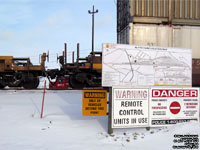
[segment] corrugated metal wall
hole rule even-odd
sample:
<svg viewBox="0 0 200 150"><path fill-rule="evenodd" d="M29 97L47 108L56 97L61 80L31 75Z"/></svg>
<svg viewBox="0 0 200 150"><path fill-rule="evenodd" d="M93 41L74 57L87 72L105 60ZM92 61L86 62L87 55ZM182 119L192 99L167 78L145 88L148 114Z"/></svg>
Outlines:
<svg viewBox="0 0 200 150"><path fill-rule="evenodd" d="M141 23L160 24L164 24L185 25L191 25L200 26L200 0L118 0L117 3L117 31L119 32L125 28L129 23Z"/></svg>
<svg viewBox="0 0 200 150"><path fill-rule="evenodd" d="M120 44L123 40L123 43L128 43L129 38L131 38L130 34L128 39L127 36L127 32L129 24L131 23L138 24L136 23L143 24L157 24L155 25L161 24L166 25L168 24L186 26L200 26L200 0L117 0L117 40ZM127 38L122 38L122 36L126 37Z"/></svg>
<svg viewBox="0 0 200 150"><path fill-rule="evenodd" d="M200 19L200 0L130 0L131 16L146 17L162 17L164 18L168 17L180 19L189 19L187 18L194 19Z"/></svg>
<svg viewBox="0 0 200 150"><path fill-rule="evenodd" d="M192 57L200 59L200 44L199 39L200 31L200 27L188 26L174 26L170 27L167 25L144 24L143 24L136 24L130 23L129 26L129 34L124 34L130 37L125 39L129 40L128 43L122 39L119 42L127 44L143 45L154 46L169 47L190 48L192 49Z"/></svg>

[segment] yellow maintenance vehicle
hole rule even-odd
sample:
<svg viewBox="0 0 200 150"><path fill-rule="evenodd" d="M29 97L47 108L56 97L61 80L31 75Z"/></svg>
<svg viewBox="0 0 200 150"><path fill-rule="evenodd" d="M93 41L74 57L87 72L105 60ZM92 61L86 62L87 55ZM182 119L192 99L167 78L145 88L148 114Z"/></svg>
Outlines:
<svg viewBox="0 0 200 150"><path fill-rule="evenodd" d="M22 87L25 89L34 89L38 87L39 83L39 77L41 76L45 76L45 62L47 57L48 59L48 55L45 53L44 52L41 56L41 61L40 65L33 65L30 60L30 58L15 58L12 56L0 56L0 89L1 89L7 86L10 87Z"/></svg>

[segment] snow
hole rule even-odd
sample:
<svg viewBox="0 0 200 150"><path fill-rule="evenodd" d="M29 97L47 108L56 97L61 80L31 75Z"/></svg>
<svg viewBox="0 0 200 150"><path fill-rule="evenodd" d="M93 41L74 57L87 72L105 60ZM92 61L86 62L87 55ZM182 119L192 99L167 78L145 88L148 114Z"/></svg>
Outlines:
<svg viewBox="0 0 200 150"><path fill-rule="evenodd" d="M172 149L174 137L175 134L195 134L200 136L200 123L195 121L188 123L177 124L173 126L157 128L151 128L149 131L145 128L123 129L114 129L114 133L111 137L107 132L107 128L108 120L107 116L97 117L86 117L82 116L82 91L74 90L47 90L45 97L44 114L43 120L40 117L40 113L41 109L43 90L0 90L0 116L1 120L0 127L0 150L75 150L79 149L84 150L112 150L110 149L119 150L128 150L132 149L141 150L158 150L156 149L168 150Z"/></svg>

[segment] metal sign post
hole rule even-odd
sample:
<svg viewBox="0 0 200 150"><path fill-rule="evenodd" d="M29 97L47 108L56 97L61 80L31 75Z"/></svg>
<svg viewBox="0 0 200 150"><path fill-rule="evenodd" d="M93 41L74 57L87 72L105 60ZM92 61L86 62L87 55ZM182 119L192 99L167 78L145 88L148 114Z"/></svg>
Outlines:
<svg viewBox="0 0 200 150"><path fill-rule="evenodd" d="M112 87L109 87L109 108L108 121L108 134L111 134L109 135L113 134L112 121Z"/></svg>

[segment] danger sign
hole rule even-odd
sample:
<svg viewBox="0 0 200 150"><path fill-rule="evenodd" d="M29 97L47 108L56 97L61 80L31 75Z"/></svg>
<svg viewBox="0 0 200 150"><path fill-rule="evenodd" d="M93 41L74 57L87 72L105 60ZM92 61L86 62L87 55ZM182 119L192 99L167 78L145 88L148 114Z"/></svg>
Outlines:
<svg viewBox="0 0 200 150"><path fill-rule="evenodd" d="M198 97L198 89L153 89L152 92L152 97L186 97L184 98L189 97Z"/></svg>
<svg viewBox="0 0 200 150"><path fill-rule="evenodd" d="M107 90L83 90L82 101L82 112L83 116L106 116L107 114Z"/></svg>
<svg viewBox="0 0 200 150"><path fill-rule="evenodd" d="M181 108L180 103L175 101L176 102L173 102L171 103L169 108L171 113L174 114L178 114L180 112Z"/></svg>
<svg viewBox="0 0 200 150"><path fill-rule="evenodd" d="M150 122L150 126L160 126L174 124L182 122L187 122L191 120L199 120L199 89L197 88L151 88L150 91L150 96L151 94L150 101L149 110Z"/></svg>

